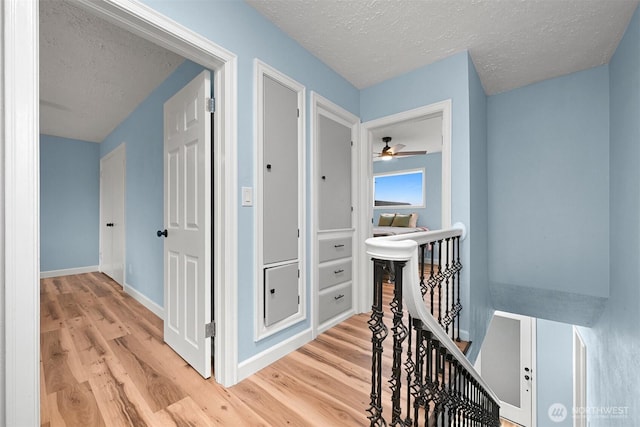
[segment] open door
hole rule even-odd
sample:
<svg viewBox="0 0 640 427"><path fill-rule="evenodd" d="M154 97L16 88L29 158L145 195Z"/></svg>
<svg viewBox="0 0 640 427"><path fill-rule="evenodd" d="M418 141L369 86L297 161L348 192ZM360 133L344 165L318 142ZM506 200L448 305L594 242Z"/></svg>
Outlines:
<svg viewBox="0 0 640 427"><path fill-rule="evenodd" d="M126 153L125 145L123 143L100 160L100 270L122 286L124 286L124 257L125 247L124 243L125 223L125 175Z"/></svg>
<svg viewBox="0 0 640 427"><path fill-rule="evenodd" d="M480 373L485 380L500 399L500 416L525 427L532 427L534 383L535 378L533 370L533 318L504 312L495 312L481 349L480 366Z"/></svg>
<svg viewBox="0 0 640 427"><path fill-rule="evenodd" d="M211 321L212 300L211 255L211 116L206 105L211 92L210 72L205 70L164 104L164 222L166 229L157 231L159 237L164 236L164 341L205 378L211 377L211 338L207 326Z"/></svg>

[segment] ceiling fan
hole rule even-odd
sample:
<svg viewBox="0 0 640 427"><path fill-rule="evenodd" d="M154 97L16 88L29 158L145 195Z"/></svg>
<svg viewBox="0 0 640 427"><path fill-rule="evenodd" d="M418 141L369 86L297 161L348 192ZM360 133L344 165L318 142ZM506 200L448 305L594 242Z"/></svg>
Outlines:
<svg viewBox="0 0 640 427"><path fill-rule="evenodd" d="M427 150L419 151L400 151L406 146L402 144L397 144L391 147L390 148L389 143L393 138L386 136L381 139L385 144L385 146L380 153L373 153L383 160L390 160L394 157L399 156L403 156L422 155L427 153Z"/></svg>

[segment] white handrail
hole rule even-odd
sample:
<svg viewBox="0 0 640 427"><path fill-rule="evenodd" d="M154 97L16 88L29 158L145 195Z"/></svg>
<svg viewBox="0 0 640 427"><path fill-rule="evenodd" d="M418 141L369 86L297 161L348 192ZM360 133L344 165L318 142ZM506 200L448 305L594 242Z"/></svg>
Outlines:
<svg viewBox="0 0 640 427"><path fill-rule="evenodd" d="M365 243L367 248L367 254L372 257L378 259L396 261L406 261L402 292L403 292L404 301L411 316L422 321L426 328L432 332L435 337L458 361L486 391L497 404L499 399L469 361L439 324L427 309L424 303L419 283L418 258L418 244L430 243L448 237L462 236L461 228L456 229L431 231L422 233L413 233L409 235L389 236L367 239Z"/></svg>

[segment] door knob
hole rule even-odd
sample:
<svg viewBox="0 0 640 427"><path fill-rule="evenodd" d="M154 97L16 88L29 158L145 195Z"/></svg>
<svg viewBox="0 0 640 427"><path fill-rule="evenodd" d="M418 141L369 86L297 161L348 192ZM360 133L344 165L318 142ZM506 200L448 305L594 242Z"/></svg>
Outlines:
<svg viewBox="0 0 640 427"><path fill-rule="evenodd" d="M161 236L167 237L168 235L168 233L166 229L162 230L164 231L158 230L157 233L157 237L163 237Z"/></svg>
<svg viewBox="0 0 640 427"><path fill-rule="evenodd" d="M526 381L527 379L527 382L530 378L529 375L525 375L524 377Z"/></svg>
<svg viewBox="0 0 640 427"><path fill-rule="evenodd" d="M109 227L113 227L114 225L114 223L107 223L106 226Z"/></svg>

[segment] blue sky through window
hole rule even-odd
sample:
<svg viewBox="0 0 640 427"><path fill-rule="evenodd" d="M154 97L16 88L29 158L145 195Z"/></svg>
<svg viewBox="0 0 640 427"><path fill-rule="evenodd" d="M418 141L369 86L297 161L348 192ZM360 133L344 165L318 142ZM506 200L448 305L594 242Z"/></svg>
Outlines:
<svg viewBox="0 0 640 427"><path fill-rule="evenodd" d="M377 205L383 205L378 202L384 202L384 205L401 205L424 206L424 195L423 186L424 182L423 175L423 171L413 171L415 172L397 174L379 175L374 177L374 186L375 190L374 199Z"/></svg>

